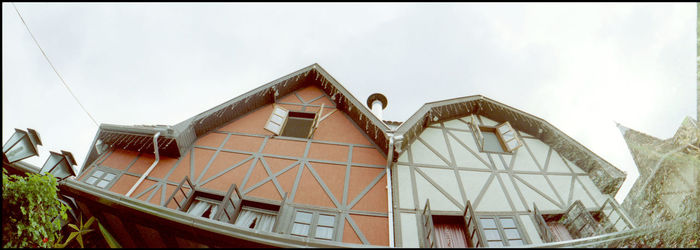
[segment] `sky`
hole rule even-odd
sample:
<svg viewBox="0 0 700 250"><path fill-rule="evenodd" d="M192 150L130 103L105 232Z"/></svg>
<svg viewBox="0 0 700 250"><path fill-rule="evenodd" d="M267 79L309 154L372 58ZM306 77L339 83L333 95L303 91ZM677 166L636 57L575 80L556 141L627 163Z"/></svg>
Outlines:
<svg viewBox="0 0 700 250"><path fill-rule="evenodd" d="M126 125L173 125L262 85L317 62L362 103L374 92L384 93L389 103L383 114L384 120L405 121L425 103L465 96L480 94L544 119L628 175L615 199L622 201L639 174L615 122L662 139L671 138L686 115L697 120L696 45L696 3L482 3L287 3L201 3L17 3L17 7L34 35L59 73L90 115L99 123ZM74 99L44 58L10 3L2 3L2 139L4 144L16 129L36 129L41 137L40 156L24 160L38 166L44 165L50 151L69 150L82 166L98 127Z"/></svg>

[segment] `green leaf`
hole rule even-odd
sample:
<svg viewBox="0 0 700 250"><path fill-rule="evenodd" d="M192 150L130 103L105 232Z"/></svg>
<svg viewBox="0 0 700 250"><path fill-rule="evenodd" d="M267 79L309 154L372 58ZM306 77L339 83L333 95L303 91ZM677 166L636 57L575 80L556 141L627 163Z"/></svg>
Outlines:
<svg viewBox="0 0 700 250"><path fill-rule="evenodd" d="M81 248L85 248L84 247L82 236L83 235L79 234L78 235L76 238L76 239L81 247Z"/></svg>
<svg viewBox="0 0 700 250"><path fill-rule="evenodd" d="M78 235L78 232L71 232L69 236L64 243L64 247L66 245L74 238Z"/></svg>
<svg viewBox="0 0 700 250"><path fill-rule="evenodd" d="M76 225L72 224L68 224L68 226L76 230L76 231L80 231L80 230Z"/></svg>
<svg viewBox="0 0 700 250"><path fill-rule="evenodd" d="M84 228L89 228L95 220L95 217L94 216L92 217L87 221L83 227Z"/></svg>
<svg viewBox="0 0 700 250"><path fill-rule="evenodd" d="M121 246L116 240L98 220L98 226L100 230L101 233L110 247L111 248L121 248Z"/></svg>

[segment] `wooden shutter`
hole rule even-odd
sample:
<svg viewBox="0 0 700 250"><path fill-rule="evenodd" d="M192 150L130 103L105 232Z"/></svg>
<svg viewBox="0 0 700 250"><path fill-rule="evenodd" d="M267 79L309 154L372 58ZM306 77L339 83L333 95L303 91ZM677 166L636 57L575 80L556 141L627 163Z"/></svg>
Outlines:
<svg viewBox="0 0 700 250"><path fill-rule="evenodd" d="M186 175L182 180L164 205L165 207L169 204L171 200L175 202L178 210L183 211L186 207L186 206L194 192L194 189L188 177Z"/></svg>
<svg viewBox="0 0 700 250"><path fill-rule="evenodd" d="M463 217L464 217L467 234L468 240L467 238L468 247L473 248L484 247L482 238L481 233L477 224L477 219L474 214L473 207L468 199L465 209Z"/></svg>
<svg viewBox="0 0 700 250"><path fill-rule="evenodd" d="M476 138L477 144L479 148L479 150L483 150L484 142L484 138L479 128L478 121L476 117L476 115L472 114L471 116L470 127L472 131Z"/></svg>
<svg viewBox="0 0 700 250"><path fill-rule="evenodd" d="M507 121L496 127L496 130L502 144L503 148L507 151L511 152L518 148L522 145L515 131Z"/></svg>
<svg viewBox="0 0 700 250"><path fill-rule="evenodd" d="M289 204L288 200L289 196L289 192L286 192L282 201L278 212L273 230L273 232L282 233L286 233L284 232L289 223L293 209Z"/></svg>
<svg viewBox="0 0 700 250"><path fill-rule="evenodd" d="M434 227L431 211L429 203L427 199L425 207L422 214L422 219L424 236L423 247L426 248L434 248L436 247Z"/></svg>
<svg viewBox="0 0 700 250"><path fill-rule="evenodd" d="M533 202L533 208L534 218L538 227L539 234L541 238L544 242L553 242L554 240L552 233L549 227L535 204Z"/></svg>
<svg viewBox="0 0 700 250"><path fill-rule="evenodd" d="M586 209L580 200L574 202L564 214L562 224L564 224L572 237L576 239L581 238L588 237L601 234L603 232L603 228L599 224Z"/></svg>
<svg viewBox="0 0 700 250"><path fill-rule="evenodd" d="M274 133L276 135L280 135L286 123L289 112L290 111L278 105L274 104L273 106L273 110L264 127L267 130Z"/></svg>
<svg viewBox="0 0 700 250"><path fill-rule="evenodd" d="M242 197L236 185L237 184L232 184L223 199L216 214L212 219L233 224L237 215L240 211L242 201Z"/></svg>
<svg viewBox="0 0 700 250"><path fill-rule="evenodd" d="M309 128L309 132L306 138L310 138L313 133L318 125L319 114L317 113L315 113L314 118L312 124L313 125Z"/></svg>

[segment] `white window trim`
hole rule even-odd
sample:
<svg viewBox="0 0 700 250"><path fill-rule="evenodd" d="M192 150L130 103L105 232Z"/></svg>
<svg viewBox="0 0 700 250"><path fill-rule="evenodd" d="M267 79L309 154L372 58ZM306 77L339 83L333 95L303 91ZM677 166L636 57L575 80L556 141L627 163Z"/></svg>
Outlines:
<svg viewBox="0 0 700 250"><path fill-rule="evenodd" d="M117 172L107 168L101 168L97 167L93 169L93 171L88 176L84 177L84 181L83 182L89 185L99 188L103 189L108 190L113 186L120 177L120 174ZM107 180L103 179L109 174L110 174L114 175L113 179L109 180ZM108 183L103 187L99 187L98 184L103 181L107 181ZM93 184L87 182L90 178L95 178L97 179ZM98 171L104 172L100 175L101 176L95 177L94 174Z"/></svg>

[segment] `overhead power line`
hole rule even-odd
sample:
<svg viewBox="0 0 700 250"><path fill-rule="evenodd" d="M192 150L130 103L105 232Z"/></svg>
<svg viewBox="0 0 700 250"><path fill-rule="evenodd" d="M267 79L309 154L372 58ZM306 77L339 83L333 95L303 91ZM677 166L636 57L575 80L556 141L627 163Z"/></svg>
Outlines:
<svg viewBox="0 0 700 250"><path fill-rule="evenodd" d="M99 125L82 104L66 83L62 76L59 74L57 70L51 62L43 49L42 49L37 40L31 31L14 3L12 3L13 6L22 22L32 38L51 67L66 88L75 100L94 123L95 125L99 127Z"/></svg>

